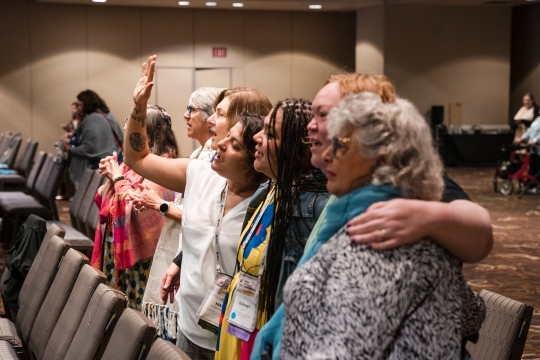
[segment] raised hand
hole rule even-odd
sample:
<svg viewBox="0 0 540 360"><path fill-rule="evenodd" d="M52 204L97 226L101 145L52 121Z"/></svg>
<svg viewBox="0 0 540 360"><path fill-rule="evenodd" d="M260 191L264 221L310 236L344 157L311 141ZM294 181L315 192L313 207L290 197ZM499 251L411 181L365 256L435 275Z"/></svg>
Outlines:
<svg viewBox="0 0 540 360"><path fill-rule="evenodd" d="M154 55L149 57L147 63L143 63L142 68L142 76L138 82L134 90L133 96L133 100L136 106L134 107L137 109L139 104L146 106L151 94L151 90L154 84L153 81L157 56Z"/></svg>

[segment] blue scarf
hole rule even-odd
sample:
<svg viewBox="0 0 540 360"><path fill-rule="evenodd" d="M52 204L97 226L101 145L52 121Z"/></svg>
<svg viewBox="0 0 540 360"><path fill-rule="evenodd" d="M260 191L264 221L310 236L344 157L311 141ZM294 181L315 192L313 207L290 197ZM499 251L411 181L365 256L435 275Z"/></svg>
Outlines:
<svg viewBox="0 0 540 360"><path fill-rule="evenodd" d="M385 184L380 186L370 185L360 188L340 198L335 202L327 206L326 211L326 219L312 246L305 251L297 266L298 267L311 259L318 251L320 247L324 244L340 229L349 221L366 210L370 206L375 203L401 197L400 190L389 185ZM259 332L256 338L251 356L251 360L260 360L262 354L269 344L273 349L272 360L278 360L280 357L281 338L283 332L284 310L284 305L281 304L270 320Z"/></svg>
<svg viewBox="0 0 540 360"><path fill-rule="evenodd" d="M297 266L301 266L315 255L321 246L327 242L331 237L349 221L358 215L364 212L368 207L377 202L387 201L401 196L400 190L389 185L385 184L380 186L370 185L362 187L340 198L335 202L327 206L326 218L324 223L312 246L304 253Z"/></svg>

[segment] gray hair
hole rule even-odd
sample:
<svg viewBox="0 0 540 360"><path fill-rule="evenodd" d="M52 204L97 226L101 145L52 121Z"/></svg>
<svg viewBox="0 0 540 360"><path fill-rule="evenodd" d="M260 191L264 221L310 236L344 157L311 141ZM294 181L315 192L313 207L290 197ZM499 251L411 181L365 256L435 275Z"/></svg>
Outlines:
<svg viewBox="0 0 540 360"><path fill-rule="evenodd" d="M214 102L218 95L226 88L210 87L201 87L192 93L189 99L189 103L194 105L202 110L202 116L205 121L209 117L215 112L214 106Z"/></svg>
<svg viewBox="0 0 540 360"><path fill-rule="evenodd" d="M353 132L362 153L367 158L380 158L372 171L372 184L377 185L388 183L400 189L404 197L425 200L440 200L443 188L442 171L442 165L433 145L432 135L427 123L412 103L403 99L398 99L392 104L384 104L379 96L366 92L347 96L340 102L338 106L330 111L328 118L328 134L330 138L336 136L345 136Z"/></svg>

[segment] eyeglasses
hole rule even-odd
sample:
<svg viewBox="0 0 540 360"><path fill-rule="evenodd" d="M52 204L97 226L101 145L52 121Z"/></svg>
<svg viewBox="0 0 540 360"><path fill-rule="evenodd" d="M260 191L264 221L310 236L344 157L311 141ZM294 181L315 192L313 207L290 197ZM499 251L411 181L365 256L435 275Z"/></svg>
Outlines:
<svg viewBox="0 0 540 360"><path fill-rule="evenodd" d="M334 158L337 157L338 151L339 150L345 148L344 144L348 143L352 140L351 139L350 137L333 137L332 140L332 154Z"/></svg>
<svg viewBox="0 0 540 360"><path fill-rule="evenodd" d="M191 116L193 111L203 111L203 109L197 108L190 105L187 106L187 111L188 111L190 116Z"/></svg>

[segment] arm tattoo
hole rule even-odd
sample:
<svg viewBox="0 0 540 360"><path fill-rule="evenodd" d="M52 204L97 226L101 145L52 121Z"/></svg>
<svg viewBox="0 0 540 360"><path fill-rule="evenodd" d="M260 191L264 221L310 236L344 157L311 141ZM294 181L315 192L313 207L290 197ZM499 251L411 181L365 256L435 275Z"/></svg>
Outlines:
<svg viewBox="0 0 540 360"><path fill-rule="evenodd" d="M132 149L136 151L136 152L140 152L144 150L145 149L146 141L146 136L143 135L137 132L133 132L135 133L130 134L129 138Z"/></svg>
<svg viewBox="0 0 540 360"><path fill-rule="evenodd" d="M136 116L132 114L131 117L134 120L138 122L141 122L141 126L144 128L146 125L146 117Z"/></svg>

